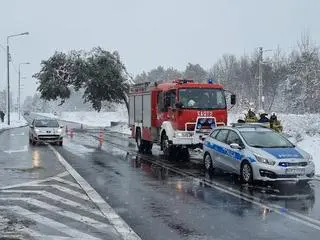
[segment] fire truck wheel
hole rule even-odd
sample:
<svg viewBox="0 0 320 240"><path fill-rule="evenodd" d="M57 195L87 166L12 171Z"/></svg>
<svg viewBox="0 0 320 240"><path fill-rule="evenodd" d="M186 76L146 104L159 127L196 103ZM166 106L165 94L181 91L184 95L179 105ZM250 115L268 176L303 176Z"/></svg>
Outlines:
<svg viewBox="0 0 320 240"><path fill-rule="evenodd" d="M145 145L144 147L144 142L141 138L141 132L140 128L137 128L136 133L136 140L138 151L141 153L145 152L144 151Z"/></svg>
<svg viewBox="0 0 320 240"><path fill-rule="evenodd" d="M161 144L164 154L166 160L172 161L174 158L174 150L173 146L169 143L169 140L166 134L164 133L162 136Z"/></svg>

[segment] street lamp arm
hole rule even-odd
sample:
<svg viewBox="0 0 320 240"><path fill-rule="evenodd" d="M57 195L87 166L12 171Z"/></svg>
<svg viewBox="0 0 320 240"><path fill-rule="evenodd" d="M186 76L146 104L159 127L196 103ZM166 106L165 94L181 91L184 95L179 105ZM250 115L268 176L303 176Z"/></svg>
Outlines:
<svg viewBox="0 0 320 240"><path fill-rule="evenodd" d="M29 62L21 62L23 63L19 63L19 67L22 65L27 65L31 63Z"/></svg>
<svg viewBox="0 0 320 240"><path fill-rule="evenodd" d="M29 32L22 32L24 33L16 34L15 34L7 36L7 45L9 41L9 38L15 37L23 35L29 35Z"/></svg>

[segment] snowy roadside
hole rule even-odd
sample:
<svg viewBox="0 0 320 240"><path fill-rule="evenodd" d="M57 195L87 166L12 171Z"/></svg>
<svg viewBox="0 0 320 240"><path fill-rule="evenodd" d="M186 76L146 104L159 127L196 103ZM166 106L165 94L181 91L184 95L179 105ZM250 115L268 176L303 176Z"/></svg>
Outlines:
<svg viewBox="0 0 320 240"><path fill-rule="evenodd" d="M0 122L0 132L1 132L7 129L15 128L20 127L27 126L27 123L25 119L24 119L22 115L20 120L19 121L19 117L17 113L11 113L10 117L11 117L10 125L7 124L7 119L5 116L5 122L3 123Z"/></svg>
<svg viewBox="0 0 320 240"><path fill-rule="evenodd" d="M86 111L78 112L62 112L57 115L50 113L35 113L38 115L51 118L56 118L60 120L71 122L79 123L89 127L100 127L104 128L109 127L111 131L126 134L130 134L130 130L127 123L128 119L127 110L120 108L115 112L84 112Z"/></svg>
<svg viewBox="0 0 320 240"><path fill-rule="evenodd" d="M79 123L87 126L94 127L110 127L112 122L120 122L124 124L127 123L127 111L124 109L119 109L118 111L114 112L95 112L91 111L67 112L62 112L58 113L55 117L55 115L51 113L36 113L36 114L52 118L56 118L60 120Z"/></svg>

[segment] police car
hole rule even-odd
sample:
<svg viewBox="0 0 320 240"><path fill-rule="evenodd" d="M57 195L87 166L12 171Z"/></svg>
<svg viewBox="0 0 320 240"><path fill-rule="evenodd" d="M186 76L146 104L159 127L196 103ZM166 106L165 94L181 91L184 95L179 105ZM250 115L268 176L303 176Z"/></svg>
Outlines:
<svg viewBox="0 0 320 240"><path fill-rule="evenodd" d="M229 127L219 127L212 131L209 136L205 139L203 146L203 161L206 170L212 173L216 168L221 169L227 172L238 174L244 183L250 183L255 180L268 181L289 181L306 182L313 179L315 172L315 167L311 155L300 149L293 144L286 138L282 135L270 129L260 125L244 124L240 124Z"/></svg>

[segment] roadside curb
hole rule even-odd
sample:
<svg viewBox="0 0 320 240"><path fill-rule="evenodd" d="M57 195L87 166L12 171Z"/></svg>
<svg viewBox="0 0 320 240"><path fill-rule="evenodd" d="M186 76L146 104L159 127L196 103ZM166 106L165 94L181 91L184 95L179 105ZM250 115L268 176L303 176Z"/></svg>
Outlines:
<svg viewBox="0 0 320 240"><path fill-rule="evenodd" d="M25 125L21 126L14 127L10 128L6 128L0 129L0 136L3 132L14 129L23 128L28 126L27 122Z"/></svg>
<svg viewBox="0 0 320 240"><path fill-rule="evenodd" d="M58 159L58 160L65 168L85 192L90 199L100 210L103 215L108 219L111 224L119 234L124 240L142 240L133 230L115 211L95 190L77 171L73 168L55 148L48 144L49 147L54 153Z"/></svg>

